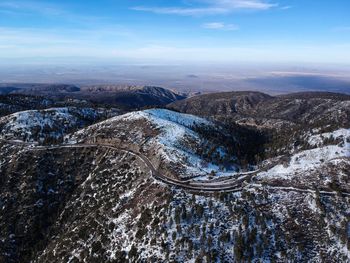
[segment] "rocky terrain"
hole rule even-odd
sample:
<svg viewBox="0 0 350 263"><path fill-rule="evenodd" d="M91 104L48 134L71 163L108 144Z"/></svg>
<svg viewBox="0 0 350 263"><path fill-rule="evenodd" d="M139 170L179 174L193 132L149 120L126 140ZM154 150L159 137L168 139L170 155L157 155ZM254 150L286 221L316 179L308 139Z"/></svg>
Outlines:
<svg viewBox="0 0 350 263"><path fill-rule="evenodd" d="M92 124L76 125L87 111L60 108L19 112L2 117L0 148L0 262L350 262L350 152L349 97L338 94L297 94L275 97L260 93L244 92L199 96L169 105L167 109L151 109L126 113ZM44 145L37 145L32 130L36 123L49 124L51 131L58 131L64 139ZM30 135L28 140L22 133ZM75 129L70 130L72 122Z"/></svg>

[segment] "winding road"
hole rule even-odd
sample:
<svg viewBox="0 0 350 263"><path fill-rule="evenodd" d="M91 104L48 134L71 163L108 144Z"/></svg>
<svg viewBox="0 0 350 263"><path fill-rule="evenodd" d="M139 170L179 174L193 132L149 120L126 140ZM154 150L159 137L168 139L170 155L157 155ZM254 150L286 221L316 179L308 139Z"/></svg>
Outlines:
<svg viewBox="0 0 350 263"><path fill-rule="evenodd" d="M135 151L121 147L116 147L115 145L98 143L94 144L90 144L86 143L82 144L63 144L55 146L37 146L32 143L28 143L20 141L0 139L1 141L11 145L21 146L30 151L38 151L59 149L68 148L104 148L128 153L133 155L140 159L150 170L152 177L159 181L171 186L182 188L188 190L202 192L239 192L245 189L254 188L262 188L274 190L288 191L292 191L306 193L316 193L315 189L307 188L302 188L287 186L275 186L249 183L253 176L267 169L271 168L276 164L272 164L260 170L250 172L234 174L239 179L229 179L218 182L205 182L183 181L165 176L159 173L147 156ZM321 194L334 196L332 195L340 194L334 191L320 191ZM344 196L350 196L350 193L346 192L339 193Z"/></svg>

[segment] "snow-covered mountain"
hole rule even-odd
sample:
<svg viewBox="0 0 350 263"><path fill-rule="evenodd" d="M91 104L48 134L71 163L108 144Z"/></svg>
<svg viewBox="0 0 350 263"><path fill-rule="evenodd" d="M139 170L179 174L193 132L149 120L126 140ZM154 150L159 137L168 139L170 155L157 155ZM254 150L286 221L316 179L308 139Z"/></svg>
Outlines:
<svg viewBox="0 0 350 263"><path fill-rule="evenodd" d="M208 162L197 153L197 149L201 147L206 138L196 131L196 127L209 127L216 130L214 123L202 118L191 115L179 113L163 109L151 109L149 110L134 112L112 118L81 130L70 136L70 141L74 143L78 142L80 143L93 139L100 142L131 144L139 150L148 154L149 158L155 159L159 168L172 177L183 179L207 175L214 172L218 175L224 175L226 173L232 174L233 170L225 171L219 171L219 165L217 164ZM228 155L223 146L214 150L221 155ZM233 162L236 156L231 156Z"/></svg>
<svg viewBox="0 0 350 263"><path fill-rule="evenodd" d="M274 99L269 109L275 117L263 116L272 124L279 118L284 125L268 125L259 117L250 116L257 125L242 126L232 119L205 118L164 109L153 109L131 112L96 122L99 110L66 107L62 108L20 112L1 118L3 138L0 143L0 261L11 262L230 262L350 262L350 127L347 121L346 99L337 103L332 98L313 99L312 106L301 114L306 118L299 122L294 114L302 109L307 98L299 103L299 95L287 96L290 103L285 107ZM14 139L41 138L44 133L54 137L62 129L63 143L45 146L22 144ZM249 98L239 110L255 108L253 99ZM95 119L93 124L76 125L87 118ZM36 130L40 131L38 136L34 136ZM332 103L331 109L324 108Z"/></svg>
<svg viewBox="0 0 350 263"><path fill-rule="evenodd" d="M304 150L297 150L282 162L270 169L257 175L256 179L264 181L276 181L276 184L284 185L289 184L300 185L304 187L315 188L325 188L336 185L350 192L350 185L348 185L348 181L350 162L350 129L340 129L332 132L324 133L312 134L306 135L306 139L312 147L312 149Z"/></svg>
<svg viewBox="0 0 350 263"><path fill-rule="evenodd" d="M64 135L76 129L84 127L115 113L104 109L83 108L69 107L62 108L52 108L40 110L35 110L21 111L0 118L0 139L19 140L27 142L54 143L62 141Z"/></svg>

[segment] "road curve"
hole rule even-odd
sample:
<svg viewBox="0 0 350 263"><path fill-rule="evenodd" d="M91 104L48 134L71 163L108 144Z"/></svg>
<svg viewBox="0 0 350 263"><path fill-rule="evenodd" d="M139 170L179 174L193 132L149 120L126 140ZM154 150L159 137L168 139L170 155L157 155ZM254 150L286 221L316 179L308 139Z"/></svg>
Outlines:
<svg viewBox="0 0 350 263"><path fill-rule="evenodd" d="M97 143L99 144L65 144L54 146L36 146L31 143L0 139L0 141L17 146L26 146L28 151L38 151L59 149L66 148L103 148L126 152L139 158L143 162L144 162L149 169L153 178L168 185L193 191L204 192L239 192L245 189L252 188L265 188L284 191L292 191L306 193L316 193L315 189L305 188L275 186L256 184L248 184L243 186L244 182L250 181L253 176L260 172L260 170L241 174L237 174L237 176L244 175L238 180L228 180L217 183L203 182L199 183L178 180L173 178L167 177L159 173L147 156L123 147L117 147L114 145ZM320 191L321 194L328 195L336 195L340 193L329 191ZM341 195L350 197L350 193L346 192L340 192Z"/></svg>

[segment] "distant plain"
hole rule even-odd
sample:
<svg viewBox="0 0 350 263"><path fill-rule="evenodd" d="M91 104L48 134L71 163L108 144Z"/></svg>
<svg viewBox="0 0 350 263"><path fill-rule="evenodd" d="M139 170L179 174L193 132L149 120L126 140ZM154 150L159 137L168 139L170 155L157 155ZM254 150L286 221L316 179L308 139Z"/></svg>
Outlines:
<svg viewBox="0 0 350 263"><path fill-rule="evenodd" d="M28 65L24 63L23 65L16 65L0 66L0 83L61 83L79 85L114 84L160 86L166 88L188 93L194 93L199 92L203 93L225 91L234 91L249 90L265 92L273 95L305 91L323 91L345 93L350 94L350 66L331 66L323 67L310 65L301 67L286 65L208 65L204 66L176 64L172 65L127 63L118 65L114 64L87 63L80 65L72 63L59 65L55 64L44 65L40 64Z"/></svg>

